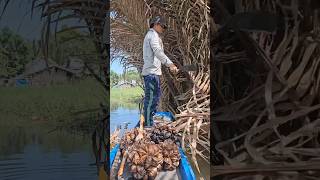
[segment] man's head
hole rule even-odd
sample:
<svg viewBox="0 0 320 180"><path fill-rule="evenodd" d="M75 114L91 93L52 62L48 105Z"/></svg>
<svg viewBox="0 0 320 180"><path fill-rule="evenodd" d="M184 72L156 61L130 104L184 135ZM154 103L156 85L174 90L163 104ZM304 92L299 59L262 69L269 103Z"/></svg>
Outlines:
<svg viewBox="0 0 320 180"><path fill-rule="evenodd" d="M152 18L149 23L150 24L150 28L156 29L155 30L159 33L163 33L164 31L167 27L167 26L166 22L164 18L160 16L155 16L157 17Z"/></svg>

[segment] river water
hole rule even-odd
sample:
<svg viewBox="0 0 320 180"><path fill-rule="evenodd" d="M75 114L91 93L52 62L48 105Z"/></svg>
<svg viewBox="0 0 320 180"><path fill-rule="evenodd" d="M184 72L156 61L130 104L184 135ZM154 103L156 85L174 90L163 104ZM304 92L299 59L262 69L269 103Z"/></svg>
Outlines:
<svg viewBox="0 0 320 180"><path fill-rule="evenodd" d="M111 135L113 131L114 132L118 125L120 125L122 130L121 133L122 134L123 134L123 130L125 126L125 124L129 124L127 125L128 127L126 128L130 129L134 128L137 124L139 120L139 112L138 108L134 109L130 109L125 107L119 107L114 110L110 112L110 133Z"/></svg>
<svg viewBox="0 0 320 180"><path fill-rule="evenodd" d="M88 136L76 134L72 134L64 131L57 131L50 133L42 129L21 127L8 127L4 131L3 126L1 131L0 152L0 180L34 180L38 179L55 180L66 180L75 179L80 180L97 179L97 170L95 165L91 165L95 162L92 152L90 139Z"/></svg>

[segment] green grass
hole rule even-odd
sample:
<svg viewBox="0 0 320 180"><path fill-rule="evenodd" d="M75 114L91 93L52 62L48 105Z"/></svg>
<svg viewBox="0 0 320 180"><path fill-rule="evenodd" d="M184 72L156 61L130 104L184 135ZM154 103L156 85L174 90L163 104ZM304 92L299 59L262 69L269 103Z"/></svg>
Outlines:
<svg viewBox="0 0 320 180"><path fill-rule="evenodd" d="M71 152L75 149L90 148L89 138L81 132L74 134L70 132L69 124L89 124L95 126L97 118L97 112L86 113L78 115L73 113L83 110L99 108L99 102L106 102L103 88L92 79L82 81L73 84L57 85L46 87L0 87L0 143L0 157L7 154L21 153L25 146L36 141L43 145L43 150L47 150L57 148L65 152ZM62 127L61 130L53 131L57 127Z"/></svg>
<svg viewBox="0 0 320 180"><path fill-rule="evenodd" d="M87 113L75 116L74 113L79 111L98 108L100 102L106 102L107 98L101 86L93 80L86 80L74 84L56 85L48 87L0 87L0 125L15 125L32 126L37 123L53 127L60 125L64 125L64 123L81 123L88 119L97 119L97 112ZM137 109L144 90L139 87L133 88L123 88L125 89L117 88L111 89L110 96L111 110L115 109L120 106L130 109Z"/></svg>
<svg viewBox="0 0 320 180"><path fill-rule="evenodd" d="M46 87L0 87L0 124L5 125L22 124L26 124L30 123L30 120L37 122L60 122L74 120L74 112L94 108L98 108L100 102L104 102L105 95L101 86L92 79L81 81L73 84L57 85Z"/></svg>
<svg viewBox="0 0 320 180"><path fill-rule="evenodd" d="M113 108L111 107L116 106L122 106L127 108L132 109L138 108L138 104L141 100L143 93L143 89L139 87L135 87L131 88L112 88L110 94L111 111Z"/></svg>

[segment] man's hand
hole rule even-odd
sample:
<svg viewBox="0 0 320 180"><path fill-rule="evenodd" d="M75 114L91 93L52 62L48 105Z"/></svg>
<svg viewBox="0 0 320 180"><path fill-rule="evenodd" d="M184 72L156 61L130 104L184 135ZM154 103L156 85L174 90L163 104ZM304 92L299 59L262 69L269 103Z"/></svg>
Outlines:
<svg viewBox="0 0 320 180"><path fill-rule="evenodd" d="M170 64L169 68L171 72L175 73L174 74L178 73L179 69L172 63L173 64Z"/></svg>

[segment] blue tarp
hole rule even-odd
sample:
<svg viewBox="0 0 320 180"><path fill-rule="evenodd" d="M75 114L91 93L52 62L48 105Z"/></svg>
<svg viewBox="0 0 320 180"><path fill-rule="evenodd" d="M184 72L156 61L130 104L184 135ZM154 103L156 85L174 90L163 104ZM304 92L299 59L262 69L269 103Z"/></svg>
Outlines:
<svg viewBox="0 0 320 180"><path fill-rule="evenodd" d="M170 121L173 121L174 119L174 117L172 113L170 112L157 112L157 114L156 112L154 116L165 117L170 119Z"/></svg>
<svg viewBox="0 0 320 180"><path fill-rule="evenodd" d="M16 82L16 86L19 87L27 86L28 84L27 80L25 79L17 79Z"/></svg>

